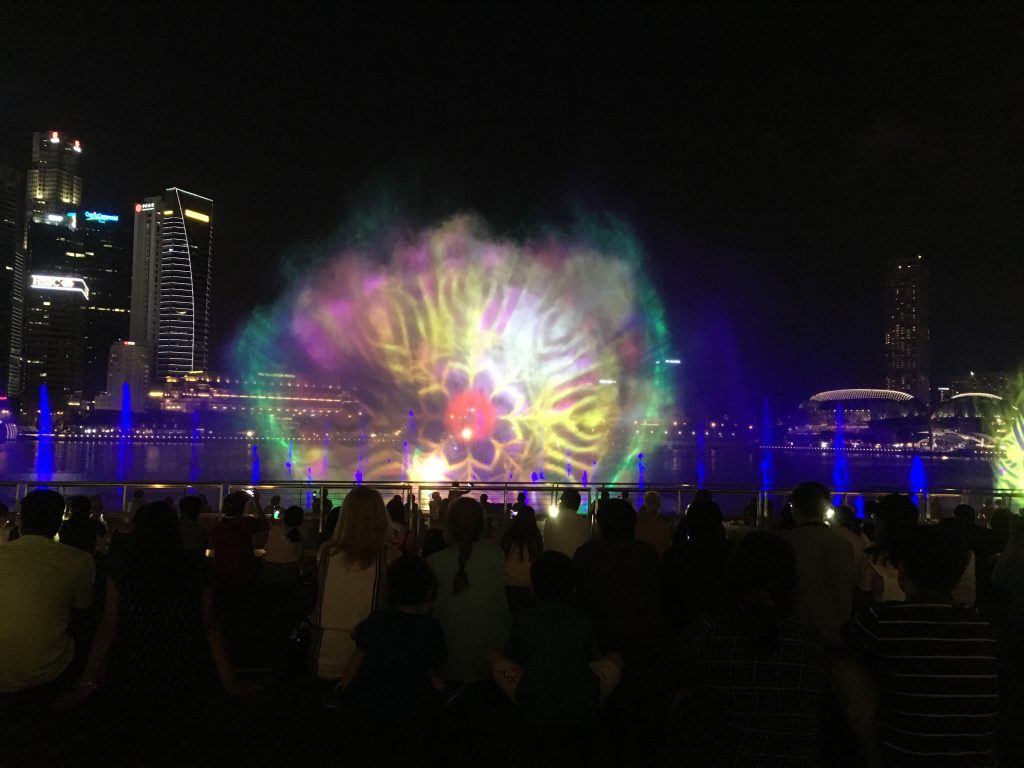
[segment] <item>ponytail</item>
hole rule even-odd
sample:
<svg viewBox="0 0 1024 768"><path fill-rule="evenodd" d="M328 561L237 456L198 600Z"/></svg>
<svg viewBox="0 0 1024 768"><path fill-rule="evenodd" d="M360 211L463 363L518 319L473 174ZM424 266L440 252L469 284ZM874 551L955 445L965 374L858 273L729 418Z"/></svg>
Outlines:
<svg viewBox="0 0 1024 768"><path fill-rule="evenodd" d="M452 586L453 596L470 587L469 579L465 569L472 552L473 545L480 537L483 530L484 518L483 509L479 502L466 495L455 500L449 507L446 524L448 532L459 549L458 570L453 579Z"/></svg>
<svg viewBox="0 0 1024 768"><path fill-rule="evenodd" d="M453 595L457 594L470 587L468 576L465 571L465 566L472 552L472 542L466 543L463 542L458 544L459 550L459 567L453 579Z"/></svg>

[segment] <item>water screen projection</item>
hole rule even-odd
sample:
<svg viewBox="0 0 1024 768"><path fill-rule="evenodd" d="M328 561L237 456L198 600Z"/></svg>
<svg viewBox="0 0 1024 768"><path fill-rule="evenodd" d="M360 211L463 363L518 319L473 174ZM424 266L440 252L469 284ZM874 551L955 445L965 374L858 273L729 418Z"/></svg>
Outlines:
<svg viewBox="0 0 1024 768"><path fill-rule="evenodd" d="M1005 417L1007 428L996 437L997 451L994 469L997 488L1024 493L1024 372L1020 372L1010 386Z"/></svg>
<svg viewBox="0 0 1024 768"><path fill-rule="evenodd" d="M672 394L660 362L669 344L663 308L643 269L641 247L622 225L587 227L581 235L550 234L523 243L492 237L479 219L461 215L421 232L394 234L370 244L342 247L335 254L312 254L274 306L256 311L237 339L234 359L251 381L259 371L292 371L306 379L352 387L360 404L358 412L322 420L323 441L292 442L295 425L265 423L260 432L288 443L289 460L300 474L327 479L349 478L472 481L586 480L635 481L641 453L656 447L653 436L636 425L669 415Z"/></svg>

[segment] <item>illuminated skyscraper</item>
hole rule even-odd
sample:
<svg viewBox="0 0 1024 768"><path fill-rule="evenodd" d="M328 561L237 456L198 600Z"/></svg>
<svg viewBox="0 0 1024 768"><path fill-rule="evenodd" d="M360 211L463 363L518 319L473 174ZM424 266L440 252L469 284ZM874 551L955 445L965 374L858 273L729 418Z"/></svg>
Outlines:
<svg viewBox="0 0 1024 768"><path fill-rule="evenodd" d="M929 372L929 331L928 268L920 255L910 258L890 261L886 282L886 314L887 325L885 338L886 388L906 392L926 404L930 401Z"/></svg>
<svg viewBox="0 0 1024 768"><path fill-rule="evenodd" d="M161 378L207 369L212 248L212 200L177 188L170 188L160 197L147 198L135 206L135 229L133 253L131 340L154 351L156 375Z"/></svg>
<svg viewBox="0 0 1024 768"><path fill-rule="evenodd" d="M26 208L23 247L28 247L28 233L32 223L66 224L66 212L77 210L81 202L82 190L82 181L78 174L78 165L82 150L80 141L55 131L33 133L31 163L26 174Z"/></svg>
<svg viewBox="0 0 1024 768"><path fill-rule="evenodd" d="M10 375L13 367L16 379L20 381L20 357L14 361L11 351L15 346L20 350L22 341L24 266L22 211L23 193L21 186L21 175L15 169L0 164L0 394L7 395L10 390Z"/></svg>

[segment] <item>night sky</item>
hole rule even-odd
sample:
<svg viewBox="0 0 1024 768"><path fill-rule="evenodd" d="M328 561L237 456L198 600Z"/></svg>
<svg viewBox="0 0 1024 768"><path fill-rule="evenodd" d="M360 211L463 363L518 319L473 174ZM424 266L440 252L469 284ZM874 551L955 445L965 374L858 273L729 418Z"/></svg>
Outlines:
<svg viewBox="0 0 1024 768"><path fill-rule="evenodd" d="M968 369L1010 370L1024 361L1020 287L1024 282L1024 17L1019 3L790 3L780 12L631 4L380 4L358 11L279 6L280 17L243 3L224 8L149 5L109 15L86 6L5 11L0 77L0 159L25 167L33 130L67 130L82 139L84 196L88 207L128 215L134 202L174 184L215 199L214 360L251 307L275 298L283 253L330 237L340 224L389 200L410 224L429 223L458 210L476 210L500 234L526 236L539 225L569 222L578 207L628 221L649 254L688 380L688 406L757 408L765 395L785 409L821 388L880 385L883 376L884 268L887 258L923 253L932 270L933 384Z"/></svg>

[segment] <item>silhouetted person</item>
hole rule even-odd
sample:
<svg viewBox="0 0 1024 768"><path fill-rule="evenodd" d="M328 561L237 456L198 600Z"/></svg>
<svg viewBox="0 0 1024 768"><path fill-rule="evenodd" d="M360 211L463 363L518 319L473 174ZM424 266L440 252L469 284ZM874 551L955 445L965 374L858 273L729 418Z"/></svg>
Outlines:
<svg viewBox="0 0 1024 768"><path fill-rule="evenodd" d="M204 555L209 547L210 537L209 531L198 522L202 511L202 501L198 496L186 495L179 502L179 509L180 517L179 526L183 549L187 552Z"/></svg>
<svg viewBox="0 0 1024 768"><path fill-rule="evenodd" d="M532 606L535 603L531 589L531 566L544 549L544 543L538 526L534 509L529 506L523 506L508 526L501 540L501 544L505 557L505 568L506 590L510 610L513 616Z"/></svg>
<svg viewBox="0 0 1024 768"><path fill-rule="evenodd" d="M97 552L97 541L107 535L106 526L91 517L92 503L88 497L81 495L77 495L69 498L67 502L69 517L62 525L59 536L60 542L93 555Z"/></svg>
<svg viewBox="0 0 1024 768"><path fill-rule="evenodd" d="M720 508L715 502L702 500L689 504L683 524L678 527L673 545L665 552L662 562L663 599L670 626L674 629L681 629L694 619L705 614L713 615L726 607L727 576L734 545L726 537Z"/></svg>
<svg viewBox="0 0 1024 768"><path fill-rule="evenodd" d="M255 534L265 532L269 527L265 512L259 501L258 490L252 498L257 516L251 517L243 514L250 501L250 496L241 490L226 495L222 508L223 517L211 530L211 542L214 552L214 575L219 585L229 591L244 589L252 584L256 575L258 564L254 551L252 539Z"/></svg>
<svg viewBox="0 0 1024 768"><path fill-rule="evenodd" d="M3 586L3 597L0 601L0 695L23 691L57 681L69 667L75 654L76 644L68 629L72 622L73 612L87 609L92 603L95 572L94 558L81 550L53 541L61 527L65 504L60 494L50 490L36 490L27 494L21 501L21 537L0 547L0 582Z"/></svg>
<svg viewBox="0 0 1024 768"><path fill-rule="evenodd" d="M794 598L794 615L797 620L808 624L817 630L826 645L834 648L840 645L840 629L851 614L855 574L854 556L848 543L826 525L825 519L831 496L829 491L822 483L801 483L793 492L791 498L792 515L796 528L780 533L793 547L797 562L797 580Z"/></svg>
<svg viewBox="0 0 1024 768"><path fill-rule="evenodd" d="M548 516L544 524L543 534L545 550L550 551L558 551L572 558L579 547L591 539L591 525L589 516L578 514L582 501L580 494L576 489L567 489L561 493L556 514Z"/></svg>
<svg viewBox="0 0 1024 768"><path fill-rule="evenodd" d="M791 618L793 592L798 578L796 556L786 539L768 532L754 531L740 539L730 568L728 610L716 616L703 616L689 625L671 655L673 676L692 693L673 710L669 738L669 764L710 766L821 766L819 719L827 681L825 655L815 631Z"/></svg>
<svg viewBox="0 0 1024 768"><path fill-rule="evenodd" d="M876 718L877 744L887 766L920 765L995 766L994 735L998 718L999 692L996 657L991 627L975 610L959 604L951 593L969 561L969 550L963 537L947 526L920 526L912 529L900 544L899 579L906 600L880 603L858 613L845 632L850 643L874 671L880 691Z"/></svg>

